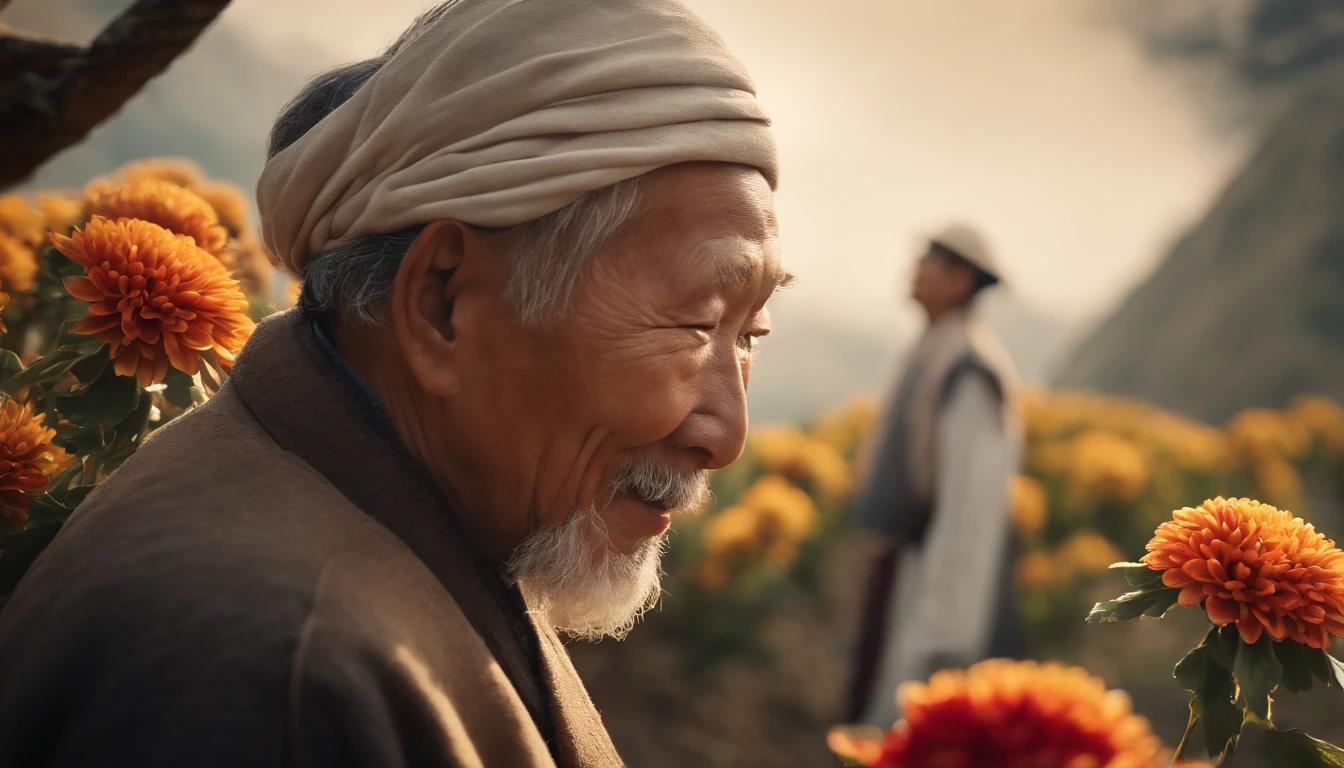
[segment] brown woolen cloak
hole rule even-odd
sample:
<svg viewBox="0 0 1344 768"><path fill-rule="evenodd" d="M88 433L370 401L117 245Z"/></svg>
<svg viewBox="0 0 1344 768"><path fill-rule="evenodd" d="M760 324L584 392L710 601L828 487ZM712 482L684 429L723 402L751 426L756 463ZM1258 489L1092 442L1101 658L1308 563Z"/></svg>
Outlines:
<svg viewBox="0 0 1344 768"><path fill-rule="evenodd" d="M0 615L0 766L435 766L620 766L621 761L554 631L532 623L520 596L479 559L436 489L398 443L378 405L307 321L292 310L261 324L237 361L233 377L206 405L161 430L86 500L30 571Z"/></svg>

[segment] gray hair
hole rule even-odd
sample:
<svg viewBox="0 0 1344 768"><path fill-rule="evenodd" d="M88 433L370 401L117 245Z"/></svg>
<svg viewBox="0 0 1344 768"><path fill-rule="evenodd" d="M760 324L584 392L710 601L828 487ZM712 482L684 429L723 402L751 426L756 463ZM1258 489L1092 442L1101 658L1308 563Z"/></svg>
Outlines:
<svg viewBox="0 0 1344 768"><path fill-rule="evenodd" d="M589 257L606 244L633 216L639 200L637 179L629 179L585 195L560 210L517 226L497 229L477 229L488 238L500 240L507 255L505 298L523 322L532 323L566 311ZM378 326L385 318L386 304L402 261L423 229L423 224L387 233L374 233L329 249L317 256L304 270L300 310L306 314L340 313L348 322ZM313 78L281 112L271 130L267 151L268 159L291 145L357 92L387 61L436 21L455 3L451 0L421 15L396 41L377 57L336 68Z"/></svg>

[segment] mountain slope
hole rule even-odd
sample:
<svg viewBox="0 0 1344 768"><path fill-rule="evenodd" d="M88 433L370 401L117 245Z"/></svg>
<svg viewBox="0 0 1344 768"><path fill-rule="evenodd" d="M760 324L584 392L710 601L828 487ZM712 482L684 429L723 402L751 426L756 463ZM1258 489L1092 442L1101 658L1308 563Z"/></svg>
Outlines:
<svg viewBox="0 0 1344 768"><path fill-rule="evenodd" d="M1203 221L1175 245L1167 259L1092 335L1077 346L1056 381L1061 386L1093 388L1138 397L1207 421L1219 422L1241 407L1280 406L1301 392L1320 392L1344 400L1344 89L1338 74L1300 102L1268 135L1246 168L1229 186Z"/></svg>

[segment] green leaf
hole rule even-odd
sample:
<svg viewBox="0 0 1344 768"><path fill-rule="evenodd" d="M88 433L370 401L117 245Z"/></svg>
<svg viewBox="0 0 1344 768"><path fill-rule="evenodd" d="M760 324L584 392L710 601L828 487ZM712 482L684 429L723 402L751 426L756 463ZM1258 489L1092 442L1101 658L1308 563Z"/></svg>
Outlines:
<svg viewBox="0 0 1344 768"><path fill-rule="evenodd" d="M76 262L70 259L53 247L46 249L43 254L43 268L58 279L73 276L86 274L85 269Z"/></svg>
<svg viewBox="0 0 1344 768"><path fill-rule="evenodd" d="M110 363L110 357L105 349L99 354L89 355L72 366L70 370L81 383L90 383L99 377Z"/></svg>
<svg viewBox="0 0 1344 768"><path fill-rule="evenodd" d="M1344 768L1344 749L1314 738L1299 730L1267 729L1264 745L1267 753L1274 756L1275 765L1310 766L1324 768Z"/></svg>
<svg viewBox="0 0 1344 768"><path fill-rule="evenodd" d="M1088 623L1118 622L1145 616L1159 618L1176 605L1181 590L1162 586L1157 587L1126 593L1115 600L1096 604L1087 617Z"/></svg>
<svg viewBox="0 0 1344 768"><path fill-rule="evenodd" d="M0 350L0 383L7 381L15 375L22 371L24 367L18 355L10 350Z"/></svg>
<svg viewBox="0 0 1344 768"><path fill-rule="evenodd" d="M74 362L84 356L76 349L62 347L36 360L23 370L13 375L0 386L0 392L14 398L24 387L55 381L65 374Z"/></svg>
<svg viewBox="0 0 1344 768"><path fill-rule="evenodd" d="M87 454L100 453L106 446L106 441L101 429L95 426L85 428L68 425L68 432L58 433L58 440L63 435L63 447L69 452L82 455Z"/></svg>
<svg viewBox="0 0 1344 768"><path fill-rule="evenodd" d="M55 491L62 491L68 488L70 483L83 472L83 466L77 461L68 468L51 479L48 488L48 493Z"/></svg>
<svg viewBox="0 0 1344 768"><path fill-rule="evenodd" d="M88 495L97 486L93 485L83 485L70 488L66 493L62 501L67 506L73 511Z"/></svg>
<svg viewBox="0 0 1344 768"><path fill-rule="evenodd" d="M194 385L193 378L175 368L170 367L164 381L165 387L162 394L167 402L180 408L189 408L193 403L191 389Z"/></svg>
<svg viewBox="0 0 1344 768"><path fill-rule="evenodd" d="M48 494L42 494L32 497L28 512L29 517L27 527L39 527L45 525L64 523L72 510Z"/></svg>
<svg viewBox="0 0 1344 768"><path fill-rule="evenodd" d="M1282 680L1284 669L1274 651L1274 641L1267 633L1263 633L1255 644L1240 643L1235 657L1233 671L1240 690L1239 703L1264 720L1271 721L1270 710L1270 695Z"/></svg>
<svg viewBox="0 0 1344 768"><path fill-rule="evenodd" d="M1213 629L1206 637L1203 643L1190 651L1176 666L1174 675L1184 688L1192 694L1191 709L1202 721L1207 753L1213 756L1229 753L1235 749L1243 724L1242 710L1233 703L1236 685L1230 670L1217 662L1214 651L1217 643L1217 629Z"/></svg>
<svg viewBox="0 0 1344 768"><path fill-rule="evenodd" d="M1344 689L1344 663L1322 650L1318 650L1320 656L1324 657L1326 669L1326 674L1321 676L1327 683L1327 688L1333 688Z"/></svg>
<svg viewBox="0 0 1344 768"><path fill-rule="evenodd" d="M1108 567L1114 570L1123 570L1125 579L1131 586L1141 590L1161 586L1163 571L1150 568L1146 564L1138 563L1116 563Z"/></svg>
<svg viewBox="0 0 1344 768"><path fill-rule="evenodd" d="M1234 624L1229 624L1218 628L1216 642L1211 645L1211 651L1219 664L1230 670L1234 669L1235 657L1241 642L1239 632Z"/></svg>
<svg viewBox="0 0 1344 768"><path fill-rule="evenodd" d="M132 376L117 376L114 366L105 366L96 380L81 389L55 398L58 410L71 423L82 426L102 425L109 426L117 425L127 418L138 402L139 391L137 379Z"/></svg>
<svg viewBox="0 0 1344 768"><path fill-rule="evenodd" d="M1283 672L1282 679L1282 685L1289 691L1296 693L1303 693L1311 690L1313 673L1308 658L1311 652L1317 650L1288 639L1274 643L1275 654L1282 665Z"/></svg>

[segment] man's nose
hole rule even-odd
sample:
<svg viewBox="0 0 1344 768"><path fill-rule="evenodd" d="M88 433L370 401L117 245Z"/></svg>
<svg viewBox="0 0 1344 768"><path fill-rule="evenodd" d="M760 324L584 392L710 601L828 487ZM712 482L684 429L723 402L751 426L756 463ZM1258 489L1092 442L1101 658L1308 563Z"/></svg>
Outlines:
<svg viewBox="0 0 1344 768"><path fill-rule="evenodd" d="M712 366L703 371L695 380L698 404L677 429L672 438L677 448L692 453L698 465L705 469L719 469L735 461L744 450L748 424L746 392L746 380L740 356L734 350L732 355L718 356Z"/></svg>

